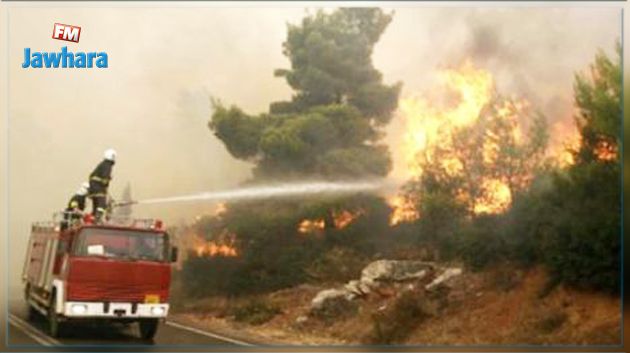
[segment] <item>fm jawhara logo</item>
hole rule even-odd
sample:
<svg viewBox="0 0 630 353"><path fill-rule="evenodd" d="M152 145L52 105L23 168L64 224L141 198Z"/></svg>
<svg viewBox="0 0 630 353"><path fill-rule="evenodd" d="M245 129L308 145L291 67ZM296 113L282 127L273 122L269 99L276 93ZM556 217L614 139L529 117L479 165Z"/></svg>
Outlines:
<svg viewBox="0 0 630 353"><path fill-rule="evenodd" d="M55 39L66 41L74 42L78 43L80 39L81 27L77 26L55 23L53 29L53 33L52 38Z"/></svg>
<svg viewBox="0 0 630 353"><path fill-rule="evenodd" d="M64 46L57 52L50 52L32 51L30 47L24 48L24 56L22 68L34 68L38 69L45 68L108 68L108 56L106 52L78 52L74 53L68 50L68 46ZM54 39L71 42L78 43L81 35L81 27L77 26L58 23L54 23L52 37Z"/></svg>

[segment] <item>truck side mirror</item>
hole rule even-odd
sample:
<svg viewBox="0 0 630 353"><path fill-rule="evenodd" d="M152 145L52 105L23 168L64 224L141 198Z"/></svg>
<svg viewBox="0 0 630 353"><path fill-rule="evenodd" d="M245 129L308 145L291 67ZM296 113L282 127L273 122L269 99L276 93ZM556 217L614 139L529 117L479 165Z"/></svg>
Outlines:
<svg viewBox="0 0 630 353"><path fill-rule="evenodd" d="M178 249L177 247L173 247L171 248L170 257L170 261L174 263L175 262L177 262L178 258Z"/></svg>

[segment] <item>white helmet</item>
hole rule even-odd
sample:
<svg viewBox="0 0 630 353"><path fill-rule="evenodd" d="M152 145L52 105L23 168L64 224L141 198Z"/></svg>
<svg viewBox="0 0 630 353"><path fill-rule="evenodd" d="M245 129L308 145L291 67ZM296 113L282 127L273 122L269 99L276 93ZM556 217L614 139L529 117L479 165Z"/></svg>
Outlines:
<svg viewBox="0 0 630 353"><path fill-rule="evenodd" d="M84 181L76 192L77 196L78 195L84 196L88 194L89 188L89 183Z"/></svg>
<svg viewBox="0 0 630 353"><path fill-rule="evenodd" d="M114 149L110 148L104 152L104 159L111 161L115 161L116 157L116 152Z"/></svg>

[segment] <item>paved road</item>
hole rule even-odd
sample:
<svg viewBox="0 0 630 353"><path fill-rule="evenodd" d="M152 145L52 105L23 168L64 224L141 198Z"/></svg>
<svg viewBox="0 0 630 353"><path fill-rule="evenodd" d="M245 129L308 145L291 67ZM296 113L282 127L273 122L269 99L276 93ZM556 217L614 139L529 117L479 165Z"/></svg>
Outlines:
<svg viewBox="0 0 630 353"><path fill-rule="evenodd" d="M46 322L44 318L39 318L29 321L27 317L27 306L20 300L10 301L9 328L9 345L18 347L43 345L44 346L84 346L95 345L146 346L173 345L193 347L213 346L217 347L224 346L239 346L250 345L245 342L202 330L175 322L169 321L160 325L157 335L152 342L143 340L139 338L137 325L120 325L116 324L104 325L96 325L78 324L69 325L65 328L63 338L54 339L46 334Z"/></svg>

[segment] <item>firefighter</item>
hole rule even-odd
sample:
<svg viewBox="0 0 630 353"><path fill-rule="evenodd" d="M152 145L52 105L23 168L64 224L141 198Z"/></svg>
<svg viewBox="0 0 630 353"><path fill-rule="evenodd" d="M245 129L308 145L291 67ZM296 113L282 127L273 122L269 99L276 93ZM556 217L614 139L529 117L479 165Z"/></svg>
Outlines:
<svg viewBox="0 0 630 353"><path fill-rule="evenodd" d="M89 183L84 181L79 188L69 201L64 213L63 221L61 223L61 230L65 230L72 224L81 219L82 213L84 211L86 198L89 190Z"/></svg>
<svg viewBox="0 0 630 353"><path fill-rule="evenodd" d="M104 159L101 161L90 175L89 184L90 197L92 200L92 204L93 208L92 212L97 222L101 221L107 210L107 195L108 188L111 178L112 168L115 162L116 156L116 150L109 148L104 153Z"/></svg>

